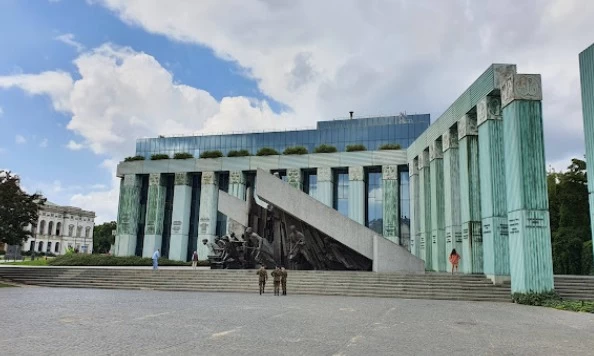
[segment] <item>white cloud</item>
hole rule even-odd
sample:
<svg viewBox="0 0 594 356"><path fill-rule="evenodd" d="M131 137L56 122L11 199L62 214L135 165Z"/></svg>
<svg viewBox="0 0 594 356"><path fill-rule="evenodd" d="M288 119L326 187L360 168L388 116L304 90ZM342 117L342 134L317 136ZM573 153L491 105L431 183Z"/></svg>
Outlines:
<svg viewBox="0 0 594 356"><path fill-rule="evenodd" d="M15 87L20 88L30 95L46 95L50 97L55 110L63 112L70 110L70 93L73 88L73 81L69 73L58 71L49 71L38 74L19 74L4 76L0 76L0 88L10 88Z"/></svg>
<svg viewBox="0 0 594 356"><path fill-rule="evenodd" d="M84 148L84 145L76 142L74 140L70 140L66 146L67 148L71 150L76 151L80 150Z"/></svg>
<svg viewBox="0 0 594 356"><path fill-rule="evenodd" d="M54 39L58 41L62 42L70 46L76 48L77 52L81 52L85 49L84 45L83 45L75 40L75 35L71 33L67 33L55 37Z"/></svg>
<svg viewBox="0 0 594 356"><path fill-rule="evenodd" d="M39 143L39 147L44 148L46 148L48 145L48 140L49 139L45 138Z"/></svg>
<svg viewBox="0 0 594 356"><path fill-rule="evenodd" d="M18 144L25 144L27 141L25 137L21 135L16 135L15 138L15 142Z"/></svg>

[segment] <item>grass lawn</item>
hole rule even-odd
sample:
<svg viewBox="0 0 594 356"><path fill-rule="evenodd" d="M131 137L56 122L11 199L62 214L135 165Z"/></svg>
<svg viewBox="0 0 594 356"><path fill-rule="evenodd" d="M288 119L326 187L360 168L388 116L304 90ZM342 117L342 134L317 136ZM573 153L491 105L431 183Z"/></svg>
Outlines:
<svg viewBox="0 0 594 356"><path fill-rule="evenodd" d="M0 288L9 287L13 287L12 285L4 284L0 282Z"/></svg>
<svg viewBox="0 0 594 356"><path fill-rule="evenodd" d="M43 258L36 259L32 261L30 260L19 261L13 262L6 262L2 264L4 265L21 265L40 266L47 266L50 259L46 260L42 257Z"/></svg>

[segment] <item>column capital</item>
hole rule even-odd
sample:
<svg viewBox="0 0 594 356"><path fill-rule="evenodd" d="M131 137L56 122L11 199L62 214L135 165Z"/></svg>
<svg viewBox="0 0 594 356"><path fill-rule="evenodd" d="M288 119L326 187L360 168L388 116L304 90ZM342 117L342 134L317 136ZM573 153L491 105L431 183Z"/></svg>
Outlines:
<svg viewBox="0 0 594 356"><path fill-rule="evenodd" d="M363 181L364 179L364 174L363 167L361 166L352 166L354 167L349 167L348 172L350 181Z"/></svg>
<svg viewBox="0 0 594 356"><path fill-rule="evenodd" d="M382 179L385 180L398 180L398 166L396 165L385 165L383 166L382 167Z"/></svg>
<svg viewBox="0 0 594 356"><path fill-rule="evenodd" d="M494 87L500 89L501 89L503 85L507 80L507 79L513 75L517 73L517 68L515 64L494 64Z"/></svg>
<svg viewBox="0 0 594 356"><path fill-rule="evenodd" d="M243 172L244 171L230 171L229 176L229 183L232 184L245 184L245 176Z"/></svg>
<svg viewBox="0 0 594 356"><path fill-rule="evenodd" d="M332 182L332 168L330 167L318 167L317 170L317 181L320 182Z"/></svg>
<svg viewBox="0 0 594 356"><path fill-rule="evenodd" d="M191 185L191 179L190 174L183 172L178 172L180 173L175 173L175 185Z"/></svg>
<svg viewBox="0 0 594 356"><path fill-rule="evenodd" d="M432 161L436 159L443 159L442 141L440 141L434 140L429 146L429 160Z"/></svg>
<svg viewBox="0 0 594 356"><path fill-rule="evenodd" d="M515 74L508 78L501 89L502 107L506 106L515 100L533 100L537 101L542 100L542 91L541 78L540 74Z"/></svg>
<svg viewBox="0 0 594 356"><path fill-rule="evenodd" d="M430 167L429 166L429 154L428 150L424 150L418 157L418 166L419 170Z"/></svg>
<svg viewBox="0 0 594 356"><path fill-rule="evenodd" d="M288 168L287 171L287 182L290 184L300 184L301 182L301 169L299 168Z"/></svg>
<svg viewBox="0 0 594 356"><path fill-rule="evenodd" d="M467 136L474 136L478 135L477 120L475 114L465 114L458 122L458 141Z"/></svg>
<svg viewBox="0 0 594 356"><path fill-rule="evenodd" d="M214 184L212 185L217 185L216 175L215 172L209 171L211 172L202 172L201 180L201 184L203 185Z"/></svg>
<svg viewBox="0 0 594 356"><path fill-rule="evenodd" d="M409 177L416 175L418 175L418 157L416 157L408 164L409 168Z"/></svg>
<svg viewBox="0 0 594 356"><path fill-rule="evenodd" d="M124 186L133 186L137 184L137 175L135 174L126 174L128 175L124 175L123 182Z"/></svg>
<svg viewBox="0 0 594 356"><path fill-rule="evenodd" d="M493 96L486 96L477 103L477 126L479 126L488 120L502 120L501 101L499 97Z"/></svg>
<svg viewBox="0 0 594 356"><path fill-rule="evenodd" d="M164 182L163 181L162 174L160 173L153 173L149 175L149 186L162 185L163 185Z"/></svg>
<svg viewBox="0 0 594 356"><path fill-rule="evenodd" d="M457 129L452 127L453 128L448 129L442 136L442 151L444 152L450 149L451 148L458 148L458 136Z"/></svg>

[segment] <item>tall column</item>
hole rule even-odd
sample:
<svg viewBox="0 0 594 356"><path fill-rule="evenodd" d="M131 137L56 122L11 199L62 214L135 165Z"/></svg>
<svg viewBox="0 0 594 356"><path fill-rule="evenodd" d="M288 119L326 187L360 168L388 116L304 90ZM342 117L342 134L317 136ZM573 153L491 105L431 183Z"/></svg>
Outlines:
<svg viewBox="0 0 594 356"><path fill-rule="evenodd" d="M218 180L215 172L202 172L201 185L200 204L198 228L198 254L200 259L206 260L209 253L208 247L204 245L202 241L214 242L216 232L216 228L218 207Z"/></svg>
<svg viewBox="0 0 594 356"><path fill-rule="evenodd" d="M420 225L420 218L419 209L420 205L419 200L419 181L418 158L414 158L412 162L409 165L409 184L410 206L410 211L411 215L410 220L410 252L417 257L420 255L419 250L419 243L420 237L419 233Z"/></svg>
<svg viewBox="0 0 594 356"><path fill-rule="evenodd" d="M580 75L581 81L581 91L583 114L585 141L588 178L590 217L592 238L594 241L594 44L579 54Z"/></svg>
<svg viewBox="0 0 594 356"><path fill-rule="evenodd" d="M355 166L353 167L349 167L349 180L348 195L349 199L348 204L348 214L351 219L361 224L365 225L365 194L364 171L362 166Z"/></svg>
<svg viewBox="0 0 594 356"><path fill-rule="evenodd" d="M425 261L425 266L426 270L432 270L432 258L431 249L432 247L430 239L431 233L431 191L430 176L429 155L428 150L424 150L422 154L419 157L419 199L420 207L419 211L420 215L420 236L419 257Z"/></svg>
<svg viewBox="0 0 594 356"><path fill-rule="evenodd" d="M333 178L332 169L329 167L318 167L317 170L317 193L315 198L327 206L332 207L333 205Z"/></svg>
<svg viewBox="0 0 594 356"><path fill-rule="evenodd" d="M191 177L188 173L175 173L175 181L173 203L169 258L173 260L186 261L187 257L189 228L190 222L190 213L192 196Z"/></svg>
<svg viewBox="0 0 594 356"><path fill-rule="evenodd" d="M468 114L462 117L458 123L459 154L460 160L460 184L462 233L462 247L464 260L461 260L462 270L465 273L483 273L483 251L481 229L480 190L478 155L478 135L476 115Z"/></svg>
<svg viewBox="0 0 594 356"><path fill-rule="evenodd" d="M457 128L451 128L442 135L442 144L444 159L444 197L445 215L444 213L446 244L445 252L447 259L454 248L457 252L461 257L461 261L465 259L464 252L462 246L461 217L460 182L459 151Z"/></svg>
<svg viewBox="0 0 594 356"><path fill-rule="evenodd" d="M151 257L156 249L160 249L162 244L162 240L164 213L166 192L165 181L160 173L158 173L149 175L149 183L147 200L146 217L145 233L143 245L143 257Z"/></svg>
<svg viewBox="0 0 594 356"><path fill-rule="evenodd" d="M487 277L492 279L494 283L500 283L509 279L509 245L506 198L505 169L505 159L503 129L503 123L501 115L501 103L499 97L487 96L477 104L477 116L479 139L479 155L482 227L483 242L484 272Z"/></svg>
<svg viewBox="0 0 594 356"><path fill-rule="evenodd" d="M301 169L297 168L291 168L287 169L287 182L292 186L301 191L303 190L302 185L302 174Z"/></svg>
<svg viewBox="0 0 594 356"><path fill-rule="evenodd" d="M400 245L400 207L399 190L398 167L395 165L387 165L382 167L382 182L383 204L383 236L388 239Z"/></svg>
<svg viewBox="0 0 594 356"><path fill-rule="evenodd" d="M445 238L445 229L444 180L444 167L442 145L442 141L433 141L429 147L430 169L431 205L431 233L432 255L432 266L434 271L438 271L445 272L447 267L446 265Z"/></svg>
<svg viewBox="0 0 594 356"><path fill-rule="evenodd" d="M244 173L241 171L231 171L229 175L229 194L237 198L242 200L246 200L246 182Z"/></svg>
<svg viewBox="0 0 594 356"><path fill-rule="evenodd" d="M120 191L116 240L115 245L115 256L135 256L140 204L141 178L137 175L132 174L125 175L120 184ZM63 224L61 234L65 236L66 225Z"/></svg>
<svg viewBox="0 0 594 356"><path fill-rule="evenodd" d="M507 210L509 229L510 267L512 292L546 292L554 289L550 227L544 148L544 141L541 100L542 96L540 75L517 74L510 77L504 84L501 92L503 113Z"/></svg>

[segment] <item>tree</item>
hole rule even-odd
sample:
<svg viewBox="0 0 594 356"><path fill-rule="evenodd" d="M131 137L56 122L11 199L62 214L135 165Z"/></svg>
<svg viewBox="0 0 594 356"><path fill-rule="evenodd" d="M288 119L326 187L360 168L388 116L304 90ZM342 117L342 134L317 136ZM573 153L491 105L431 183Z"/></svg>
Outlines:
<svg viewBox="0 0 594 356"><path fill-rule="evenodd" d="M111 246L114 242L114 236L112 235L112 231L115 230L117 225L115 221L110 221L112 222L107 222L100 225L95 225L93 233L93 253L107 253L111 250Z"/></svg>
<svg viewBox="0 0 594 356"><path fill-rule="evenodd" d="M5 243L9 245L20 245L32 236L33 232L36 228L38 217L38 208L45 204L46 199L39 194L26 194L20 187L20 179L9 171L0 170L0 243Z"/></svg>

